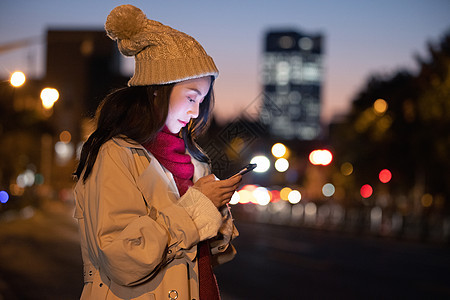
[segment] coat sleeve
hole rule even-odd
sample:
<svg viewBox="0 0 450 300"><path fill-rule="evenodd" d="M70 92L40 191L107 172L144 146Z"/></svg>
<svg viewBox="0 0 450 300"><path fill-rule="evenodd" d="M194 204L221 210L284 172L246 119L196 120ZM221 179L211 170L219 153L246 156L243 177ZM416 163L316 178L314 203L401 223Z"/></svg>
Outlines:
<svg viewBox="0 0 450 300"><path fill-rule="evenodd" d="M214 209L203 209L199 210L199 215L196 221L209 224L220 224L219 228L215 228L213 236L201 237L201 240L210 238L210 243L212 258L212 264L217 265L225 263L233 259L237 252L231 242L234 238L238 237L239 233L235 226L229 205L228 204L224 206L218 211L209 199L209 205L212 205ZM202 177L212 174L208 165L194 160L194 162L197 166L196 170L198 173L196 177L197 180ZM186 206L184 202L179 204ZM215 180L220 180L217 176ZM186 207L189 212L190 208Z"/></svg>
<svg viewBox="0 0 450 300"><path fill-rule="evenodd" d="M237 237L239 236L239 232L235 226L229 205L228 204L221 208L220 212L222 216L222 224L216 237L211 240L210 245L211 246L212 262L213 265L219 265L227 262L233 259L237 252L231 242Z"/></svg>
<svg viewBox="0 0 450 300"><path fill-rule="evenodd" d="M90 198L87 202L88 207L85 211L85 221L92 230L92 234L86 236L93 238L87 242L89 247L95 248L98 253L98 266L107 276L120 285L132 286L149 278L163 266L172 260L182 249L198 242L199 236L194 224L191 219L187 224L182 211L172 205L165 209L162 217L158 216L150 217L141 193L136 185L135 179L130 171L132 161L125 151L119 148L110 146L102 149L86 187ZM174 229L168 230L169 226L173 226ZM181 225L176 222L186 222Z"/></svg>
<svg viewBox="0 0 450 300"><path fill-rule="evenodd" d="M212 238L216 236L219 230L222 225L222 217L218 209L214 205L211 200L207 197L201 192L194 187L190 187L186 193L186 194L182 196L178 202L179 206L183 207L192 219L197 228L199 233L200 241Z"/></svg>

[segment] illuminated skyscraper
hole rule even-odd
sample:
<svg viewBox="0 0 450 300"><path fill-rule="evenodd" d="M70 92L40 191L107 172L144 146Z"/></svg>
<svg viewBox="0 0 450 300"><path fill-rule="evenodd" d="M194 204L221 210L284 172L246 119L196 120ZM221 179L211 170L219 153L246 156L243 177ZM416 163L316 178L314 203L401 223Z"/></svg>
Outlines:
<svg viewBox="0 0 450 300"><path fill-rule="evenodd" d="M262 77L264 88L264 100L261 115L262 122L269 127L270 134L274 137L289 140L295 139L302 140L316 140L321 133L320 118L321 105L320 105L322 77L322 35L307 35L294 31L269 31L265 38L265 48L262 65Z"/></svg>

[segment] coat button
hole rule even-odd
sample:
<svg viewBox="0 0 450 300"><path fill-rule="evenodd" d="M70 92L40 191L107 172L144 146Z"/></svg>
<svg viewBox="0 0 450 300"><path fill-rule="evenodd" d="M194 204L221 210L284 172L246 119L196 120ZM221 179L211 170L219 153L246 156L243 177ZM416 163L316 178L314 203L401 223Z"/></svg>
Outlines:
<svg viewBox="0 0 450 300"><path fill-rule="evenodd" d="M169 291L169 292L168 296L170 300L174 300L178 299L178 292L176 290L173 290Z"/></svg>

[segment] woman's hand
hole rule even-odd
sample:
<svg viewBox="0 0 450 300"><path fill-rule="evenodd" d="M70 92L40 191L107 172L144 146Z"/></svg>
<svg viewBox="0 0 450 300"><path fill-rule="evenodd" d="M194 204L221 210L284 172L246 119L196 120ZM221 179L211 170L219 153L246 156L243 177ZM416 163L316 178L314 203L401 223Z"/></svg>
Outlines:
<svg viewBox="0 0 450 300"><path fill-rule="evenodd" d="M217 208L221 207L229 202L236 189L237 189L242 178L242 175L235 175L228 179L224 180L216 180L214 175L210 174L201 178L195 183L193 187L197 189L210 199Z"/></svg>

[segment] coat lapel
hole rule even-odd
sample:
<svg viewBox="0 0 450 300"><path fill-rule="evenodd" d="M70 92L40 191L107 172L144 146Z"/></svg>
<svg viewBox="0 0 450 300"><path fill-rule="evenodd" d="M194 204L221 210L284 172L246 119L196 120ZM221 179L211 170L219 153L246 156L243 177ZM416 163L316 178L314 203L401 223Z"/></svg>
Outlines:
<svg viewBox="0 0 450 300"><path fill-rule="evenodd" d="M164 193L168 194L170 199L173 203L177 202L180 196L173 176L170 172L166 172L162 165L156 160L156 158L141 145L131 143L121 138L113 138L114 142L121 146L130 148L133 153L138 169L141 173L137 180L137 184L139 189L147 199L164 198ZM193 182L195 183L198 179L209 174L210 173L206 163L199 162L191 156L191 160L194 166ZM156 195L159 197L152 197Z"/></svg>

